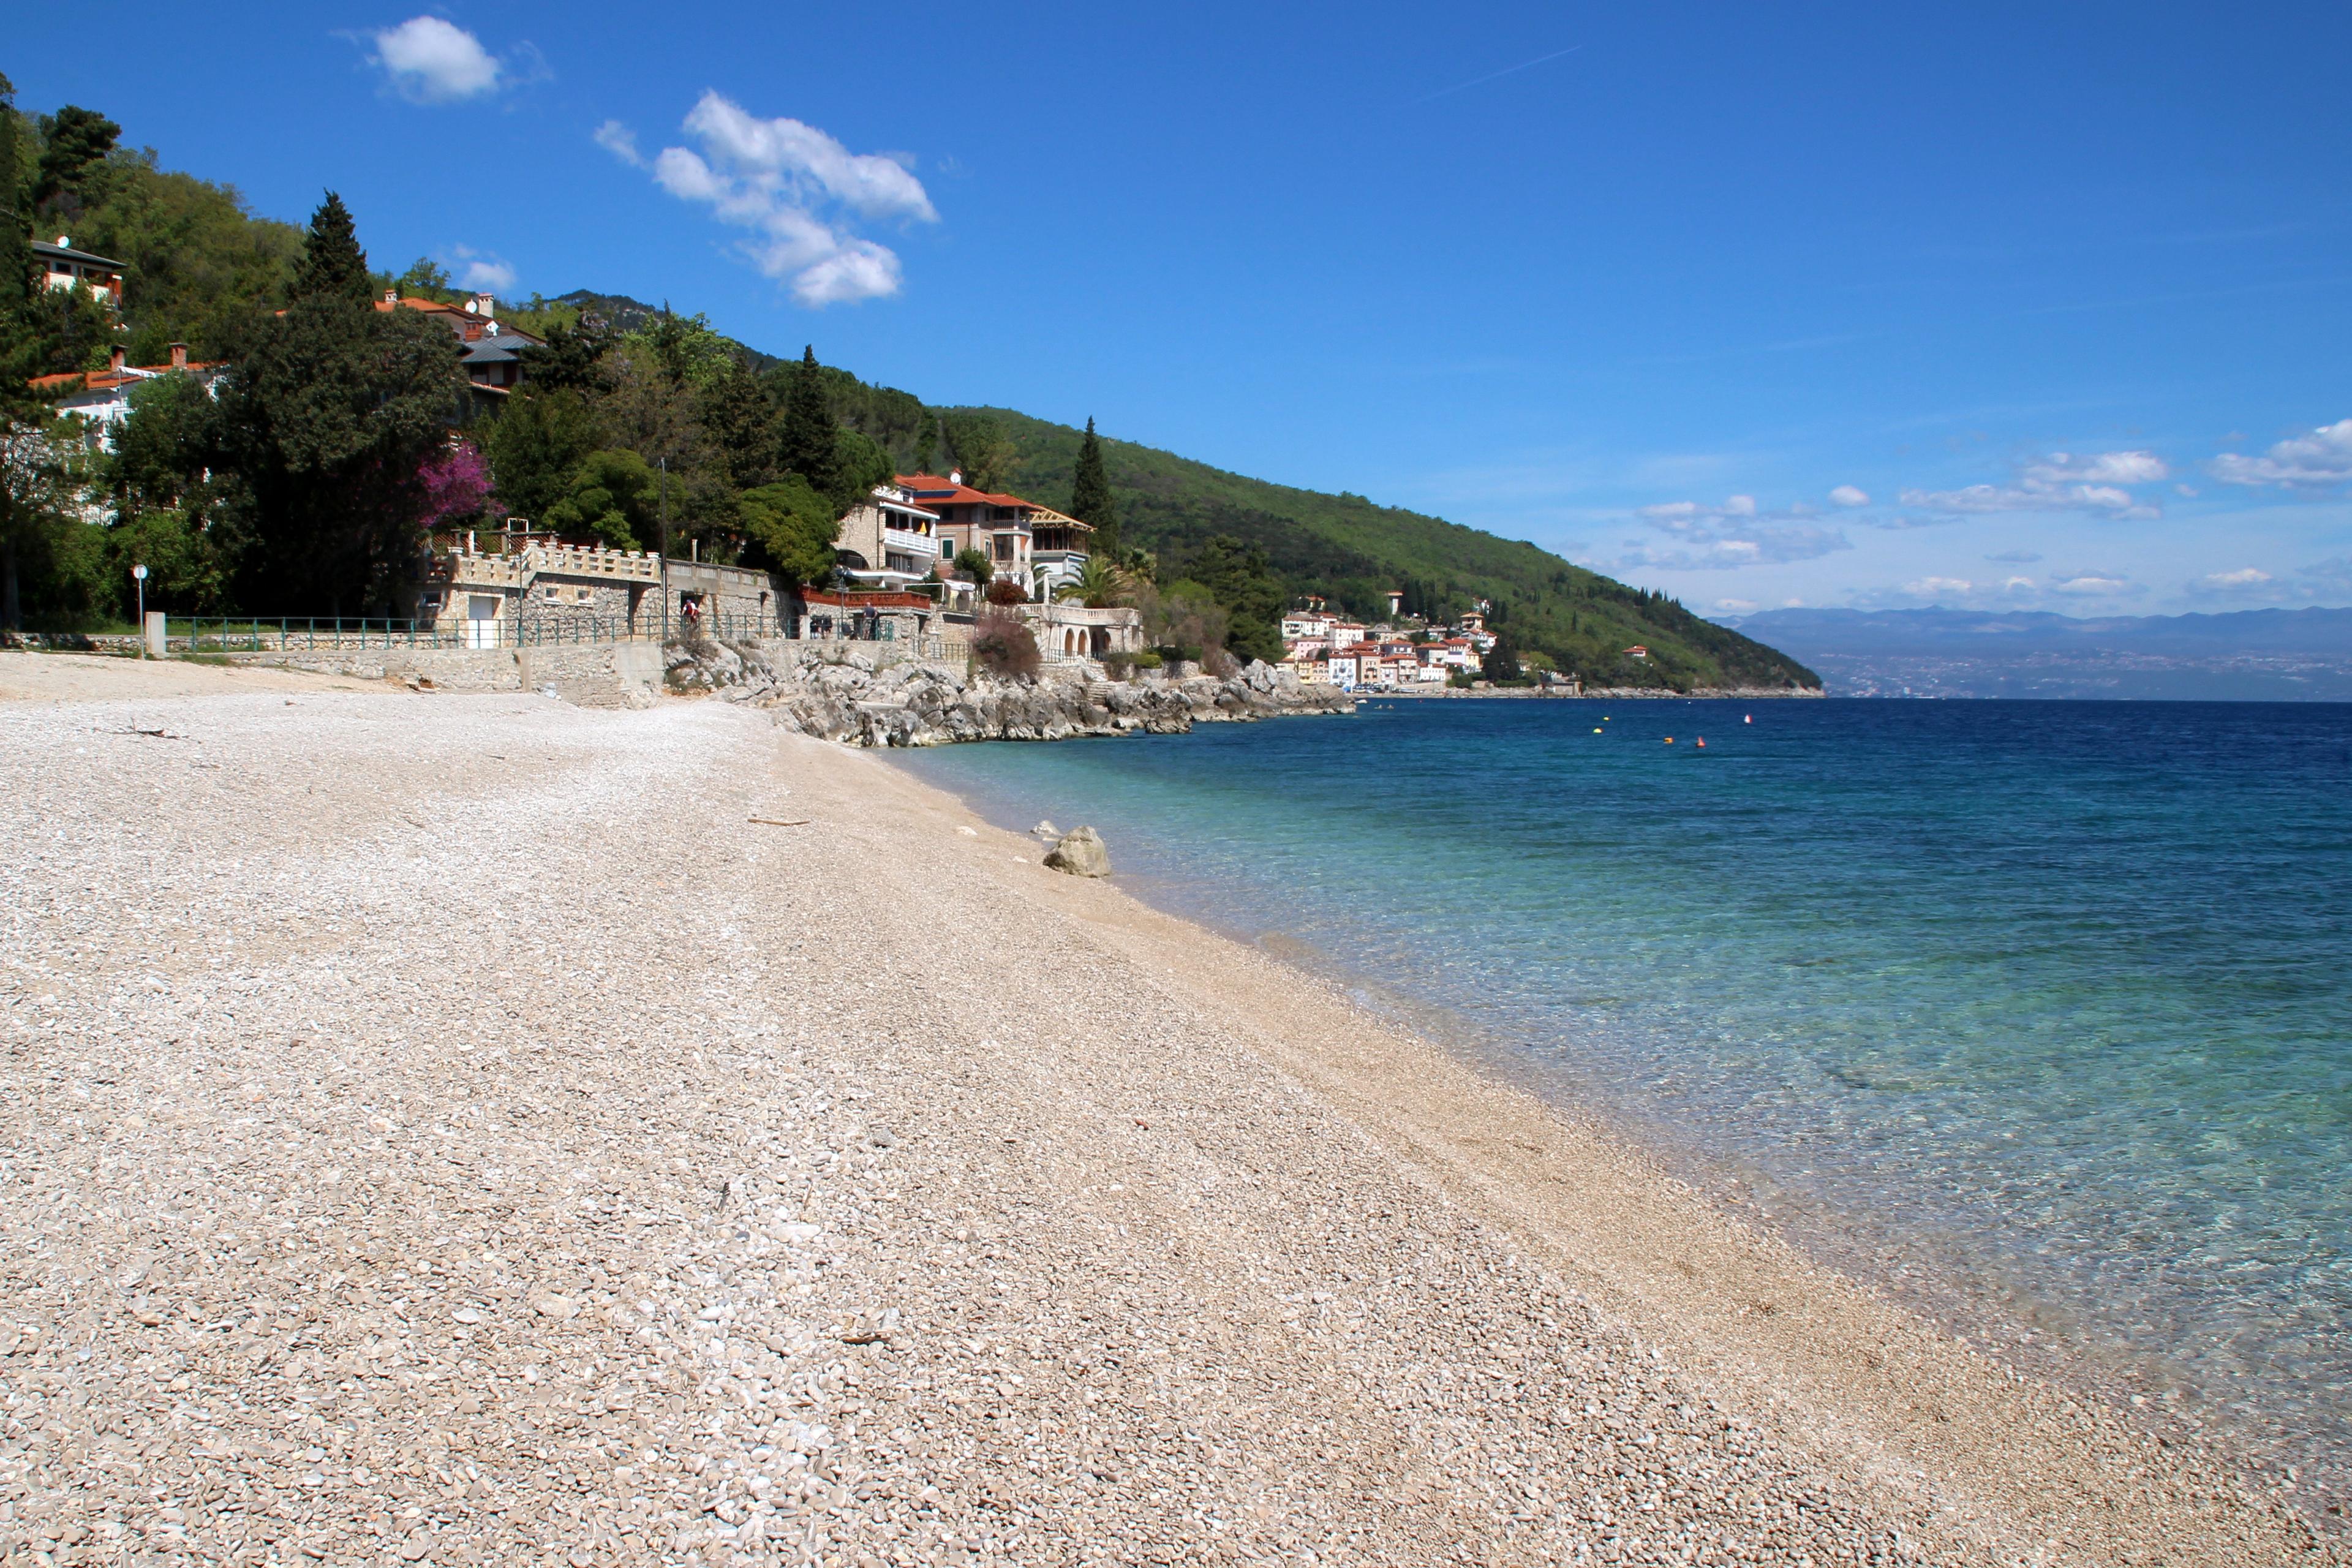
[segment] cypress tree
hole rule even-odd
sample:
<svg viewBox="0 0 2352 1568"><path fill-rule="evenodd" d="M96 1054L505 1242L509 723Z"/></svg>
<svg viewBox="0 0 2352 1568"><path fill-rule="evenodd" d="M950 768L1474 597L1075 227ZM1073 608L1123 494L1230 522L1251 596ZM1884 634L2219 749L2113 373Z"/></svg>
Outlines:
<svg viewBox="0 0 2352 1568"><path fill-rule="evenodd" d="M304 253L293 281L292 294L295 299L320 298L347 300L355 303L367 304L373 295L365 255L357 242L352 217L338 195L330 191L312 216L305 239Z"/></svg>
<svg viewBox="0 0 2352 1568"><path fill-rule="evenodd" d="M813 345L806 345L803 360L793 371L787 395L781 437L780 466L786 474L798 474L818 493L831 495L839 479L838 440Z"/></svg>
<svg viewBox="0 0 2352 1568"><path fill-rule="evenodd" d="M1093 418L1089 416L1076 466L1068 515L1092 525L1096 531L1093 549L1108 557L1116 557L1118 542L1117 503L1108 481Z"/></svg>

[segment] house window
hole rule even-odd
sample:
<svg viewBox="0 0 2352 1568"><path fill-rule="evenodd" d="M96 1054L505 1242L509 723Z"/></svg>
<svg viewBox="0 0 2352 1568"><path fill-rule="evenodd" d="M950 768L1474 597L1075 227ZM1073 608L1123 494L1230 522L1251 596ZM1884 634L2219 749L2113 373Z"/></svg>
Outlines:
<svg viewBox="0 0 2352 1568"><path fill-rule="evenodd" d="M1014 541L1012 535L996 535L993 540L995 557L998 561L1010 562L1014 558Z"/></svg>

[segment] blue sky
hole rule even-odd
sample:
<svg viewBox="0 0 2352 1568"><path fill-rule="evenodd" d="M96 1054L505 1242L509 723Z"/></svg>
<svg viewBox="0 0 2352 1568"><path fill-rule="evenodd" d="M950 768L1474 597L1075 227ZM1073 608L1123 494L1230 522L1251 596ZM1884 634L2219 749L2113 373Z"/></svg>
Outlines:
<svg viewBox="0 0 2352 1568"><path fill-rule="evenodd" d="M519 294L588 287L674 303L772 353L814 342L824 359L934 401L1008 405L1284 482L1360 492L1536 542L1717 614L1783 605L2004 605L2093 614L2352 602L2352 11L2339 5L1266 6L676 6L473 3L423 12L404 5L119 6L98 42L80 14L50 6L16 18L5 59L25 108L99 107L173 166L238 185L263 213L300 220L329 185L343 194L379 266L428 255Z"/></svg>

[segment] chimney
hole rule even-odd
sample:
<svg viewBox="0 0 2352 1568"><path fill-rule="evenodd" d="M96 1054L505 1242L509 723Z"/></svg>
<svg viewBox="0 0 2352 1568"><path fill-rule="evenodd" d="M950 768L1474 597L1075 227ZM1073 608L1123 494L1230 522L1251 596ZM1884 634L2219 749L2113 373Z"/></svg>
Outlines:
<svg viewBox="0 0 2352 1568"><path fill-rule="evenodd" d="M495 300L492 292L477 292L472 298L469 308L472 313L486 318L494 314Z"/></svg>
<svg viewBox="0 0 2352 1568"><path fill-rule="evenodd" d="M188 367L188 345L183 342L175 342L169 345L171 368L175 371L185 371Z"/></svg>
<svg viewBox="0 0 2352 1568"><path fill-rule="evenodd" d="M110 370L112 374L120 375L124 372L126 361L126 351L121 345L116 345L110 352Z"/></svg>
<svg viewBox="0 0 2352 1568"><path fill-rule="evenodd" d="M394 306L398 303L400 297L398 288L387 289L383 299L383 303L386 306Z"/></svg>
<svg viewBox="0 0 2352 1568"><path fill-rule="evenodd" d="M951 485L961 485L962 481L962 476L960 469L950 471L948 477Z"/></svg>

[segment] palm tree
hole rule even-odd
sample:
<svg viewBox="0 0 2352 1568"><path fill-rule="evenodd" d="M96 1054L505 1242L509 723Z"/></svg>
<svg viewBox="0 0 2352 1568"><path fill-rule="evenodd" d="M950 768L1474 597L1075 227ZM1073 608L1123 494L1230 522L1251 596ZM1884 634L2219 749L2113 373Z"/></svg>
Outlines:
<svg viewBox="0 0 2352 1568"><path fill-rule="evenodd" d="M1088 608L1102 608L1118 605L1132 591L1133 583L1127 573L1100 555L1090 555L1083 564L1076 582L1063 586L1055 596L1064 599L1076 599Z"/></svg>

